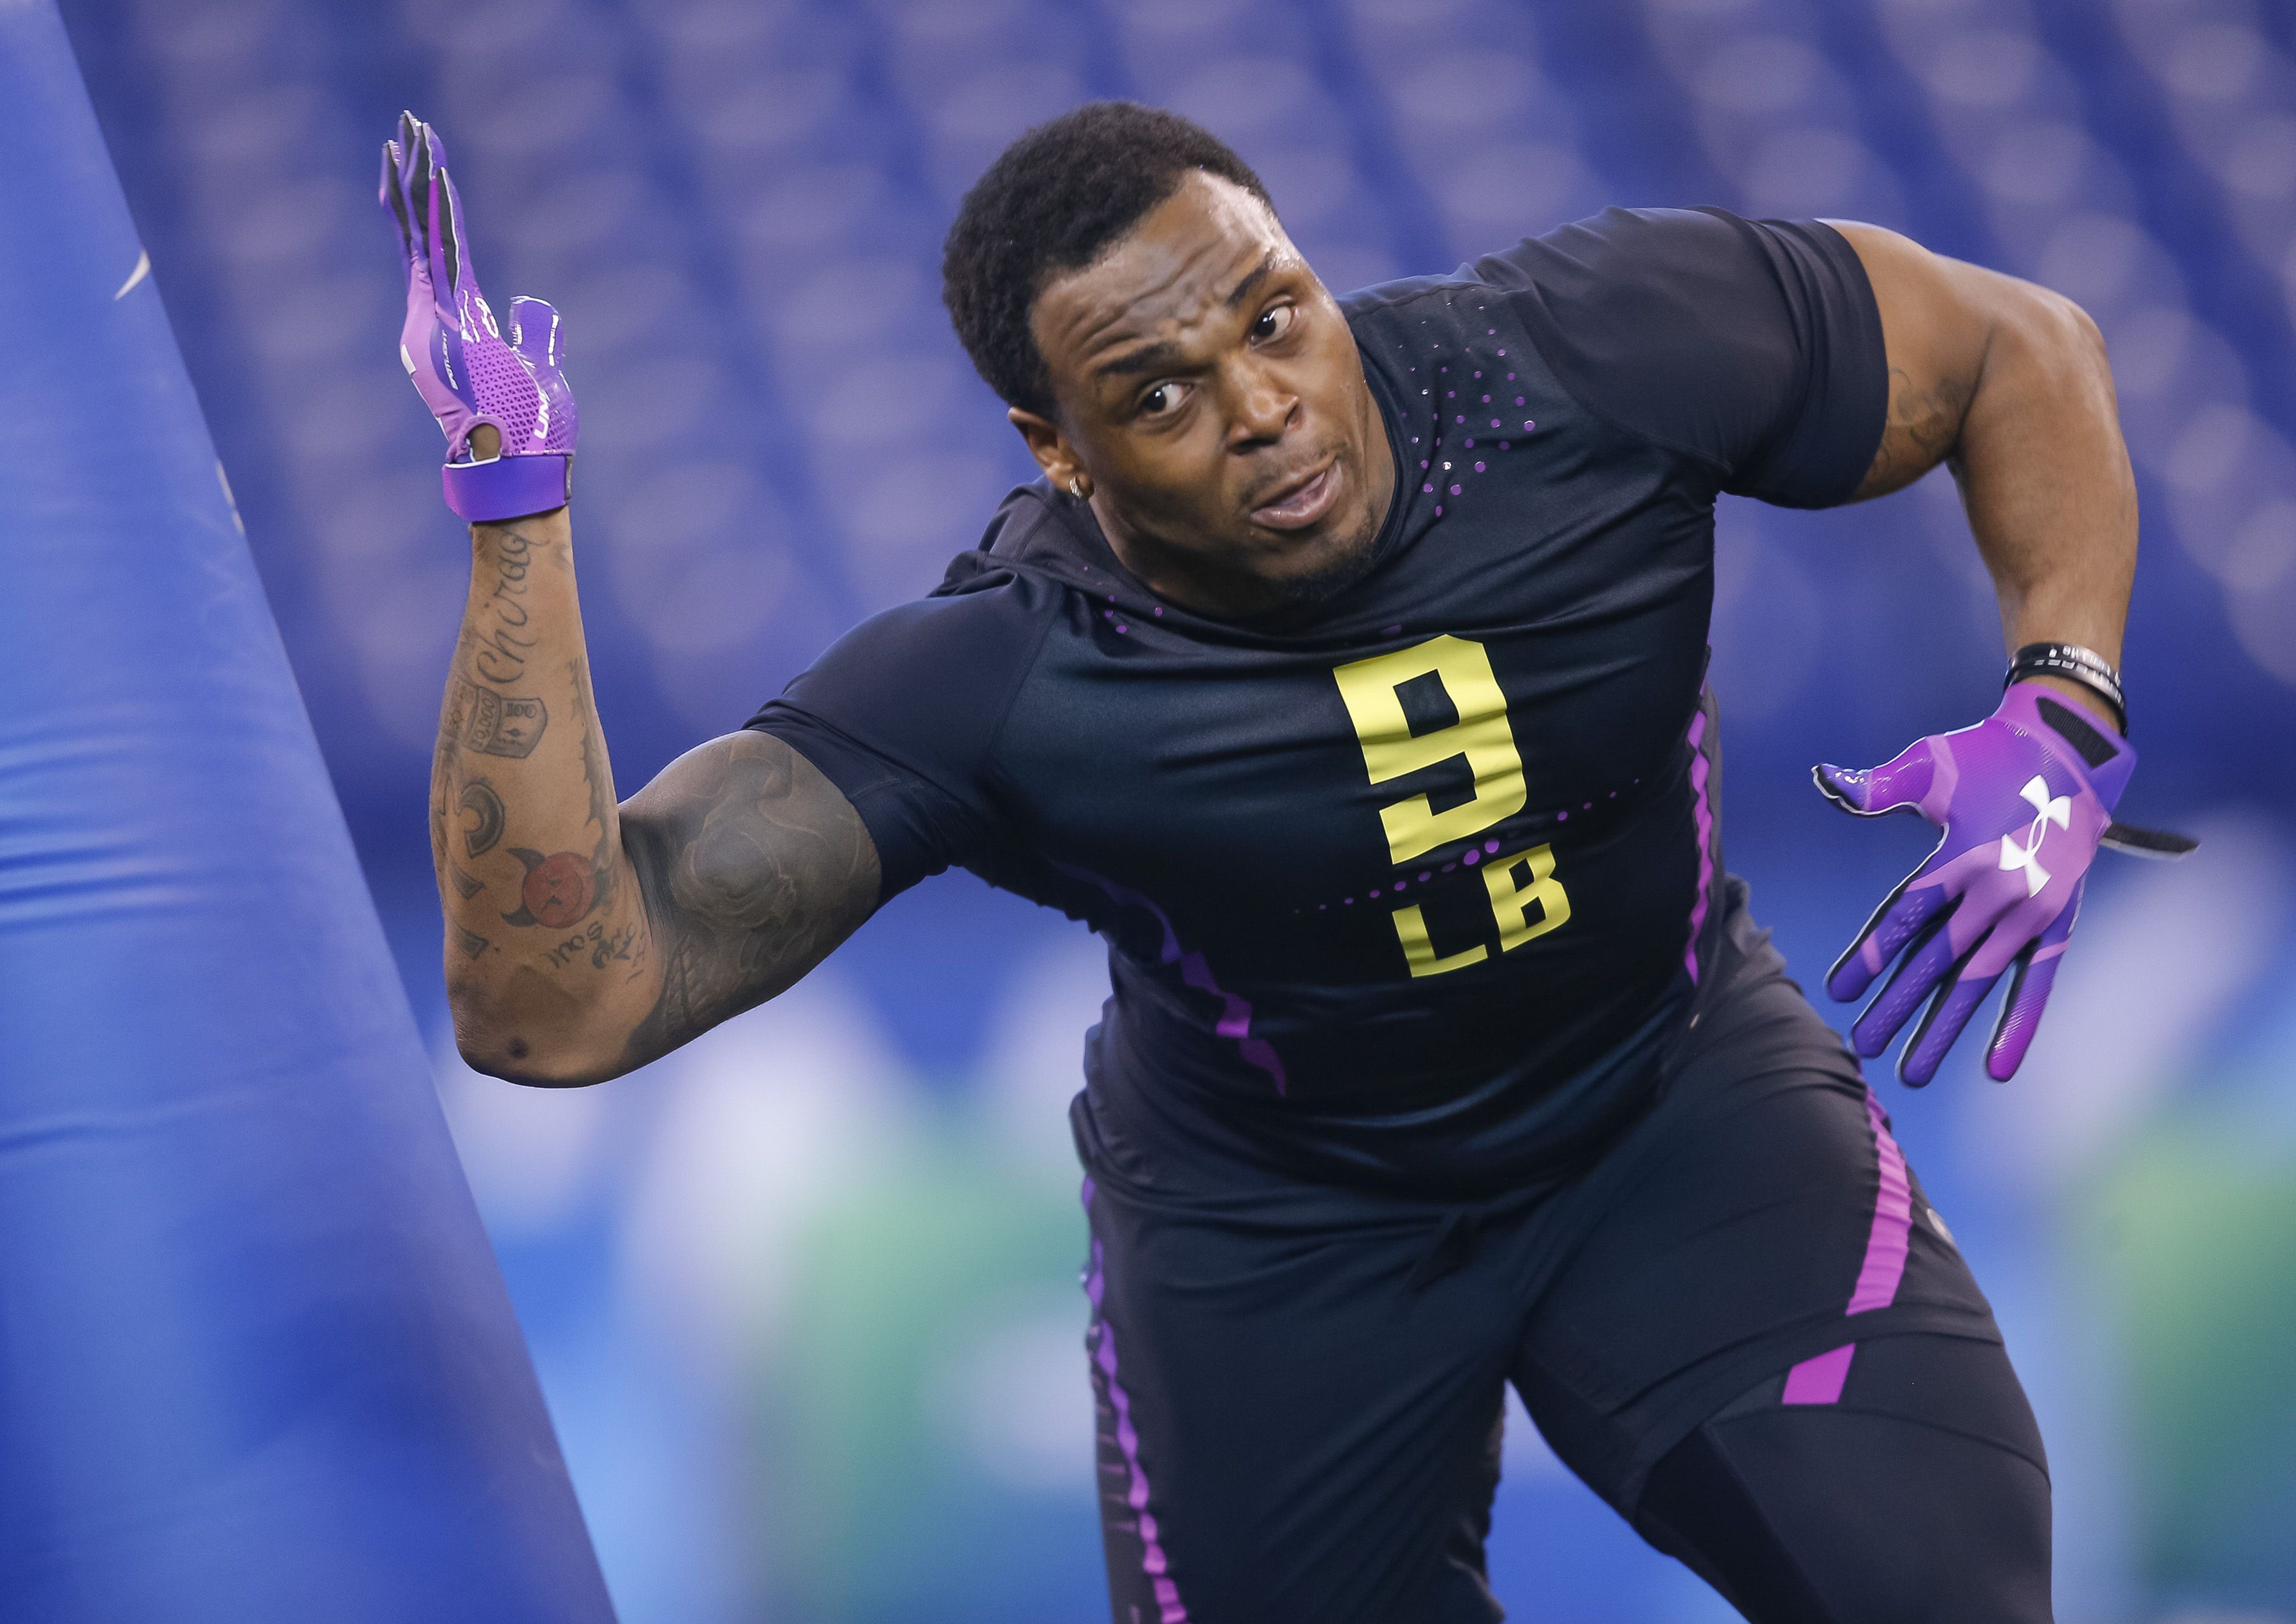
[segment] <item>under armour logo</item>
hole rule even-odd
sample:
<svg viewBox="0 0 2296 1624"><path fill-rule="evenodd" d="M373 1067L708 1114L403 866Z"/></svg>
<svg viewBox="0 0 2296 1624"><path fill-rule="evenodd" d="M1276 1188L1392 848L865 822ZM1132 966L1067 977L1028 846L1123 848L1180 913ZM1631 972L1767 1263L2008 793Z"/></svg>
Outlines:
<svg viewBox="0 0 2296 1624"><path fill-rule="evenodd" d="M2070 828L2070 796L2051 796L2044 779L2037 773L2021 788L2020 795L2036 809L2025 844L2021 847L2013 836L2004 835L1999 864L2002 870L2024 869L2030 896L2038 894L2049 883L2050 876L2037 857L2046 833L2046 825L2053 822L2060 828Z"/></svg>

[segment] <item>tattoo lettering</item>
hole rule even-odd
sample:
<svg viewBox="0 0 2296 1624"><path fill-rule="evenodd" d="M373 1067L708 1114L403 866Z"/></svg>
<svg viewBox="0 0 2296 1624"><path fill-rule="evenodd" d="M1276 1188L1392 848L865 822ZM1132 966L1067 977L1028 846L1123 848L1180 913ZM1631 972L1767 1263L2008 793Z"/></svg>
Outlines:
<svg viewBox="0 0 2296 1624"><path fill-rule="evenodd" d="M465 781L457 802L461 811L472 814L475 823L463 831L466 856L473 859L493 850L503 836L506 817L504 804L488 779L480 776Z"/></svg>
<svg viewBox="0 0 2296 1624"><path fill-rule="evenodd" d="M510 848L511 854L519 859L527 869L521 893L522 906L517 912L501 915L505 923L520 926L538 925L557 929L570 928L588 914L598 897L593 869L580 855L568 851L545 855L525 848Z"/></svg>
<svg viewBox="0 0 2296 1624"><path fill-rule="evenodd" d="M537 640L517 638L499 628L478 639L472 668L485 681L501 686L508 686L522 678L525 661L524 650L533 647Z"/></svg>
<svg viewBox="0 0 2296 1624"><path fill-rule="evenodd" d="M577 933L548 950L548 957L553 967L562 967L594 943L603 940L603 926L594 921L586 932Z"/></svg>
<svg viewBox="0 0 2296 1624"><path fill-rule="evenodd" d="M450 861L445 866L452 884L463 900L468 901L485 889L485 884Z"/></svg>
<svg viewBox="0 0 2296 1624"><path fill-rule="evenodd" d="M562 967L587 951L593 968L603 969L610 960L634 962L634 955L642 959L642 949L638 948L636 926L630 923L610 934L601 923L593 921L584 931L576 933L549 950L548 956L553 967Z"/></svg>
<svg viewBox="0 0 2296 1624"><path fill-rule="evenodd" d="M484 937L457 924L455 928L458 944L467 956L474 959L480 957L491 945Z"/></svg>
<svg viewBox="0 0 2296 1624"><path fill-rule="evenodd" d="M529 621L529 612L523 602L532 560L532 542L522 534L511 529L496 543L496 582L485 605L494 622L490 630L474 635L472 669L482 681L505 687L522 679L528 653L539 640L520 635Z"/></svg>
<svg viewBox="0 0 2296 1624"><path fill-rule="evenodd" d="M512 759L523 759L529 755L547 726L547 710L540 698L517 698L496 694L466 681L459 683L450 722L454 737L459 738L465 747L480 753Z"/></svg>

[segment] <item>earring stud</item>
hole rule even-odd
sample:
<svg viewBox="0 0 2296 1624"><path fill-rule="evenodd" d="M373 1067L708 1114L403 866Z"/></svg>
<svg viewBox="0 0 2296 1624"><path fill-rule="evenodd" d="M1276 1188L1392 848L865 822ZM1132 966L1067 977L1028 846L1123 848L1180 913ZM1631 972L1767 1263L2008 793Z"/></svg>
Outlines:
<svg viewBox="0 0 2296 1624"><path fill-rule="evenodd" d="M1068 484L1069 494L1078 500L1083 500L1084 494L1080 477L1072 476Z"/></svg>

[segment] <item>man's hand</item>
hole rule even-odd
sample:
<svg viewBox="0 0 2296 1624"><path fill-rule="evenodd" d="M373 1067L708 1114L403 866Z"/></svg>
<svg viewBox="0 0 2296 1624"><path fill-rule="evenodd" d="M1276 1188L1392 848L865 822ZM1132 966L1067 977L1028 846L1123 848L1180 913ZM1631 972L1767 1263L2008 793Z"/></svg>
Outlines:
<svg viewBox="0 0 2296 1624"><path fill-rule="evenodd" d="M1825 765L1813 771L1818 788L1844 810L1862 815L1915 810L1945 831L1939 846L1883 904L1828 975L1827 990L1837 1000L1855 1000L1902 951L1898 970L1852 1026L1853 1044L1866 1057L1879 1055L1926 998L1930 1007L1900 1058L1899 1074L1909 1086L1923 1086L2000 975L2013 966L2016 973L1987 1054L1988 1074L2005 1081L2015 1072L2031 1041L2076 918L2087 869L2135 765L2135 753L2109 726L2037 682L2012 685L1994 715L1971 728L1922 739L1883 766L1859 771Z"/></svg>
<svg viewBox="0 0 2296 1624"><path fill-rule="evenodd" d="M1854 222L1831 222L1857 253L1874 293L1887 357L1889 396L1881 443L1855 500L1887 494L1945 463L1959 486L1973 536L1997 590L2006 647L2065 642L2118 661L2137 544L2136 494L2102 339L2083 311L2049 290L1935 254L1893 233ZM1994 716L1972 728L1924 739L1871 772L1817 768L1819 788L1853 813L1917 810L1946 831L1931 857L1886 901L1827 979L1834 998L1853 1000L1902 952L1898 971L1851 1028L1859 1053L1878 1056L1925 999L1930 1007L1899 1062L1905 1082L1923 1086L2001 974L2017 971L1987 1056L1989 1075L2005 1081L2026 1054L2072 927L2088 865L2100 842L2161 856L2181 855L2193 843L2111 821L2136 758L2083 685L2045 675L2013 683Z"/></svg>
<svg viewBox="0 0 2296 1624"><path fill-rule="evenodd" d="M398 139L384 143L380 197L399 234L407 278L407 302L400 344L401 361L447 440L448 458L443 477L447 506L468 522L492 522L556 509L567 502L578 420L572 394L562 373L561 318L547 302L521 297L511 300L506 335L480 291L470 258L460 200L445 165L443 144L430 127L403 112Z"/></svg>
<svg viewBox="0 0 2296 1624"><path fill-rule="evenodd" d="M458 199L435 133L406 114L383 152L382 199L399 231L409 288L401 358L447 437L448 505L471 522L472 575L434 755L430 831L447 936L447 986L461 1050L472 1066L545 1086L596 1081L628 1071L791 985L871 914L882 890L877 855L863 820L833 784L780 739L745 730L692 750L620 807L592 689L577 594L567 482L577 429L573 399L562 375L557 313L539 300L513 299L506 338L477 287Z"/></svg>

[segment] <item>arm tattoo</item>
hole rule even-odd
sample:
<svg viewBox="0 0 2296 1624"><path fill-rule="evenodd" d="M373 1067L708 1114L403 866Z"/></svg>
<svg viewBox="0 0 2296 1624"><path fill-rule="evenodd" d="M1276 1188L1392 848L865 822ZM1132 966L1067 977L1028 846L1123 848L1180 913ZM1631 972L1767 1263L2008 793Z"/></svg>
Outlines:
<svg viewBox="0 0 2296 1624"><path fill-rule="evenodd" d="M451 701L445 736L479 753L518 760L529 756L546 728L548 718L545 703L540 698L519 698L502 695L466 681L458 681Z"/></svg>
<svg viewBox="0 0 2296 1624"><path fill-rule="evenodd" d="M507 530L496 544L496 583L484 605L485 628L472 628L472 670L487 683L505 687L523 678L528 654L540 640L526 635L530 616L525 600L533 561L533 543L528 536L514 528Z"/></svg>
<svg viewBox="0 0 2296 1624"><path fill-rule="evenodd" d="M430 812L431 841L436 872L450 883L463 900L467 901L486 888L484 883L469 874L452 861L447 849L446 816L435 793ZM434 767L434 780L439 777L440 769Z"/></svg>
<svg viewBox="0 0 2296 1624"><path fill-rule="evenodd" d="M487 778L478 777L464 781L458 800L459 810L472 814L476 822L463 832L465 856L474 859L494 849L500 842L507 818L501 798Z"/></svg>
<svg viewBox="0 0 2296 1624"><path fill-rule="evenodd" d="M569 850L546 854L526 848L507 848L525 868L519 910L500 915L504 923L516 926L542 926L552 929L567 930L611 902L617 880L611 825L615 812L610 773L599 744L594 707L586 671L579 660L569 662L569 673L581 701L577 713L582 719L581 748L587 797L586 822L597 828L595 846L587 856Z"/></svg>
<svg viewBox="0 0 2296 1624"><path fill-rule="evenodd" d="M876 851L857 813L831 782L788 746L767 734L744 732L715 741L676 763L624 809L622 830L662 957L662 987L657 1004L630 1037L630 1064L640 1064L791 985L874 911L882 883Z"/></svg>
<svg viewBox="0 0 2296 1624"><path fill-rule="evenodd" d="M610 932L602 923L594 920L583 930L573 933L547 951L553 967L562 967L581 957L587 956L594 969L603 969L610 960L642 967L645 951L634 921ZM630 974L632 977L638 972L635 967Z"/></svg>
<svg viewBox="0 0 2296 1624"><path fill-rule="evenodd" d="M597 901L596 879L582 856L569 851L546 855L527 848L512 847L508 853L521 861L526 871L521 890L521 908L501 916L504 923L518 926L539 925L562 930L578 923L590 912Z"/></svg>
<svg viewBox="0 0 2296 1624"><path fill-rule="evenodd" d="M1887 494L1912 483L1955 453L1974 390L1973 380L1943 377L1926 388L1918 388L1905 370L1892 366L1889 372L1889 404L1881 442L1870 468L1851 500L1856 501Z"/></svg>

